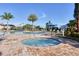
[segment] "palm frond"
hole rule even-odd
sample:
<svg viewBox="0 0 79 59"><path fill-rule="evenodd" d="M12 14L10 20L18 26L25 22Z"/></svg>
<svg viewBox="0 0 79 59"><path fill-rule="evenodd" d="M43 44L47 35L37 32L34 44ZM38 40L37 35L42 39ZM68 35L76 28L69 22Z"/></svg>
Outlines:
<svg viewBox="0 0 79 59"><path fill-rule="evenodd" d="M4 14L0 16L1 18L2 19L9 20L14 17L13 16L11 13L4 12Z"/></svg>
<svg viewBox="0 0 79 59"><path fill-rule="evenodd" d="M37 16L35 14L31 14L28 18L28 20L33 22L37 20Z"/></svg>

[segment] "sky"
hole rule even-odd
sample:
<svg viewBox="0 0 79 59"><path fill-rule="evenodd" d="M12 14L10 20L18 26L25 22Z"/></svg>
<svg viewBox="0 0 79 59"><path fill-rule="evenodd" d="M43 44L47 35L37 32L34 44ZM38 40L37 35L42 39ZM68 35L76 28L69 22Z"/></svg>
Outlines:
<svg viewBox="0 0 79 59"><path fill-rule="evenodd" d="M36 4L32 3L12 3L14 4L10 3L3 3L1 4L0 2L0 15L4 14L4 12L10 12L13 16L14 14L14 18L9 21L9 24L13 24L17 26L27 24L31 24L31 22L27 20L28 16L31 14L36 14L38 18L37 21L35 21L34 25L40 25L41 27L45 27L45 24L49 21L50 21L54 24L56 24L59 28L62 24L63 25L67 24L69 20L73 20L75 18L73 17L74 11L74 4L70 3L34 3ZM0 23L6 24L6 21L5 20L1 20L1 17L0 19Z"/></svg>

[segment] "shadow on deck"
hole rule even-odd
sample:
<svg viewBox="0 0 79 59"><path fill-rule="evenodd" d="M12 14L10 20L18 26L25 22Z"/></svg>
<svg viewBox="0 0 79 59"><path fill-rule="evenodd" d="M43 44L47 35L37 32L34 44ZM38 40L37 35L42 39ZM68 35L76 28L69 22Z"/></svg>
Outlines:
<svg viewBox="0 0 79 59"><path fill-rule="evenodd" d="M2 52L0 52L0 57L2 54Z"/></svg>
<svg viewBox="0 0 79 59"><path fill-rule="evenodd" d="M75 38L65 37L60 37L60 38L62 42L62 43L67 44L68 44L75 47L75 48L79 48L79 42L74 40L76 39Z"/></svg>

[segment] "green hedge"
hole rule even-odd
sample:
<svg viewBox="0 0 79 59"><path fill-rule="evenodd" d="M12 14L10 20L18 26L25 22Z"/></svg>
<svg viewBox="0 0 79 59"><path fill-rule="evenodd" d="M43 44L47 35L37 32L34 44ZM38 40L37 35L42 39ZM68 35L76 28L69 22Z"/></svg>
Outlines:
<svg viewBox="0 0 79 59"><path fill-rule="evenodd" d="M69 36L71 36L73 38L71 39L79 42L79 33L75 33Z"/></svg>
<svg viewBox="0 0 79 59"><path fill-rule="evenodd" d="M77 32L75 32L71 34L70 35L68 31L68 35L66 32L66 36L65 34L66 38L68 38L79 42L79 33Z"/></svg>
<svg viewBox="0 0 79 59"><path fill-rule="evenodd" d="M79 33L75 33L70 36L74 37L79 38Z"/></svg>

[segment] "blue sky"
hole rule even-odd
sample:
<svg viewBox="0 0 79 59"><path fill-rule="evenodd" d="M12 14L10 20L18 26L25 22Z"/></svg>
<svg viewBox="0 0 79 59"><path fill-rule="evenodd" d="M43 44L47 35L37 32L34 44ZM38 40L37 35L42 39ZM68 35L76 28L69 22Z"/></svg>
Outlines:
<svg viewBox="0 0 79 59"><path fill-rule="evenodd" d="M5 12L11 12L14 16L15 17L11 20L10 20L9 24L13 24L17 25L24 24L30 24L32 23L27 20L27 19L30 14L32 14L32 13L37 15L38 16L38 20L33 24L35 25L39 25L43 27L44 25L45 27L45 23L49 21L50 19L53 24L57 24L59 26L63 25L67 23L69 22L67 21L74 19L73 15L74 11L74 4L69 3L71 4L65 3L60 3L59 4L57 3L58 4L54 3L49 4L51 3L47 4L49 3L45 4L47 3L42 4L41 2L41 4L39 3L40 4L36 3L38 4L28 3L23 4L25 3L15 3L17 4L8 3L6 4L7 3L1 4L0 5L0 15L1 15ZM6 21L5 20L1 20L1 17L0 19L0 23L6 23Z"/></svg>

